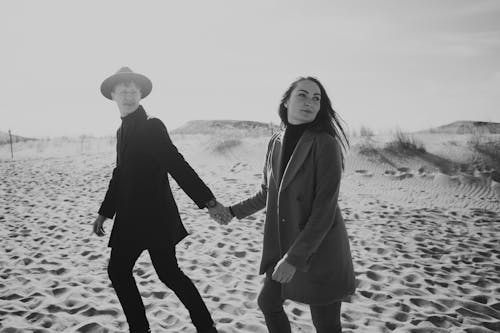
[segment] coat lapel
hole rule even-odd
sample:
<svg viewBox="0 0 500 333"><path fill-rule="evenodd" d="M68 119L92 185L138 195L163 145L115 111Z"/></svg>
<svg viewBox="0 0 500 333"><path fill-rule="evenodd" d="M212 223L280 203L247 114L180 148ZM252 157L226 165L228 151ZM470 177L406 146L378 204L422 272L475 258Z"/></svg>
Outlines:
<svg viewBox="0 0 500 333"><path fill-rule="evenodd" d="M141 105L139 109L133 113L138 112L129 116L135 116L136 118L131 120L133 121L128 124L127 128L124 128L123 122L119 130L119 139L122 143L119 145L120 151L120 155L121 153L122 157L126 149L130 144L131 140L134 140L136 137L135 133L136 133L138 129L144 122L147 118L147 116Z"/></svg>
<svg viewBox="0 0 500 333"><path fill-rule="evenodd" d="M283 174L282 178L278 184L280 184L280 192L287 187L293 179L297 173L307 157L312 146L314 136L312 132L308 130L306 130L301 137L298 142L287 165ZM281 144L279 153L279 157L277 167L274 168L273 173L279 175L281 156L282 154ZM281 137L281 141L282 143L282 135Z"/></svg>
<svg viewBox="0 0 500 333"><path fill-rule="evenodd" d="M124 154L126 150L127 146L129 146L131 138L133 138L132 133L130 132L134 131L131 129L135 126L130 126L125 131L123 128L123 124L120 130L120 134L119 132L121 142L119 145L119 156L120 154L119 160L122 161L123 159Z"/></svg>
<svg viewBox="0 0 500 333"><path fill-rule="evenodd" d="M272 173L275 183L279 187L280 181L281 183L280 167L280 163L282 159L282 145L284 133L284 131L282 131L277 137L273 145L272 158Z"/></svg>
<svg viewBox="0 0 500 333"><path fill-rule="evenodd" d="M118 131L118 143L119 153L120 155L124 153L123 152L125 147L125 141L123 135L123 125L121 125Z"/></svg>
<svg viewBox="0 0 500 333"><path fill-rule="evenodd" d="M135 133L140 124L138 123L134 123L130 125L125 132L123 138L124 141L122 145L121 153L123 154L128 146L130 145L131 141L135 139Z"/></svg>

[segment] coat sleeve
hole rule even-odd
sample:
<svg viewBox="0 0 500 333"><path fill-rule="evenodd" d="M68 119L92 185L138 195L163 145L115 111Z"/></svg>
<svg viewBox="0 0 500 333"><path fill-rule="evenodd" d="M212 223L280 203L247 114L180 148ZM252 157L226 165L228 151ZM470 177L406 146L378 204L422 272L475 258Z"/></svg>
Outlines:
<svg viewBox="0 0 500 333"><path fill-rule="evenodd" d="M333 226L335 219L342 170L342 166L340 146L334 137L328 136L321 145L315 158L317 160L315 164L315 195L313 201L311 213L305 226L287 252L285 260L301 271L307 271L309 266L308 261L318 248L327 234Z"/></svg>
<svg viewBox="0 0 500 333"><path fill-rule="evenodd" d="M113 170L111 179L108 185L108 188L104 199L99 209L98 214L106 217L112 219L116 212L116 200L118 184L118 175L119 171L118 166L118 138L120 134L120 129L117 132L117 159L116 166Z"/></svg>
<svg viewBox="0 0 500 333"><path fill-rule="evenodd" d="M211 191L183 157L171 140L165 126L161 120L153 118L148 121L151 123L152 149L154 159L158 161L162 169L167 171L172 176L182 189L197 205L202 210L207 202L215 197Z"/></svg>
<svg viewBox="0 0 500 333"><path fill-rule="evenodd" d="M267 200L268 187L267 178L267 171L270 160L273 143L278 134L275 134L271 139L268 145L263 173L263 179L260 190L253 196L234 205L230 207L238 219L242 219L253 214L261 209L265 208Z"/></svg>

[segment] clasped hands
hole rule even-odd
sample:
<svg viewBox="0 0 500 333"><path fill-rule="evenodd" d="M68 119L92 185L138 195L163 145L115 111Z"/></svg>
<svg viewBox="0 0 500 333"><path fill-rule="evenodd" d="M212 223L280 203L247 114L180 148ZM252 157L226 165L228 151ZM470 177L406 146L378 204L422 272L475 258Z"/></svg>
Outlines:
<svg viewBox="0 0 500 333"><path fill-rule="evenodd" d="M296 268L287 261L284 256L275 266L272 275L272 279L278 282L283 283L287 283L291 281L296 272ZM229 208L216 201L216 205L212 208L208 208L209 213L211 218L221 225L226 225L232 220L233 216L230 211Z"/></svg>
<svg viewBox="0 0 500 333"><path fill-rule="evenodd" d="M229 207L226 207L220 203L221 202L216 201L216 205L213 207L208 209L209 214L211 218L221 225L226 225L233 219L233 215L231 213L229 209Z"/></svg>

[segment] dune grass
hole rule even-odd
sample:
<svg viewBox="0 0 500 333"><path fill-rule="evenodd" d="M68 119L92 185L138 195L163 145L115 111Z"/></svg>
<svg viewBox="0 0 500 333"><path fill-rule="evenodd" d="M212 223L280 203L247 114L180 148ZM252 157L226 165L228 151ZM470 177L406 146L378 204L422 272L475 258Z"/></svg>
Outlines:
<svg viewBox="0 0 500 333"><path fill-rule="evenodd" d="M360 136L364 138L370 138L374 136L374 131L370 128L363 125L360 129Z"/></svg>
<svg viewBox="0 0 500 333"><path fill-rule="evenodd" d="M213 147L213 151L216 153L222 154L226 153L236 147L240 146L243 142L239 139L227 138L228 139L223 139L216 143Z"/></svg>
<svg viewBox="0 0 500 333"><path fill-rule="evenodd" d="M385 145L384 149L389 152L402 155L409 155L426 153L425 146L411 135L403 132L401 130L397 130L392 140Z"/></svg>
<svg viewBox="0 0 500 333"><path fill-rule="evenodd" d="M477 155L476 161L480 168L494 169L500 172L500 142L497 140L493 140L482 132L477 131L477 132L473 134L467 143L468 145Z"/></svg>
<svg viewBox="0 0 500 333"><path fill-rule="evenodd" d="M376 155L378 154L378 150L369 142L364 142L359 145L359 152L361 155L370 156Z"/></svg>

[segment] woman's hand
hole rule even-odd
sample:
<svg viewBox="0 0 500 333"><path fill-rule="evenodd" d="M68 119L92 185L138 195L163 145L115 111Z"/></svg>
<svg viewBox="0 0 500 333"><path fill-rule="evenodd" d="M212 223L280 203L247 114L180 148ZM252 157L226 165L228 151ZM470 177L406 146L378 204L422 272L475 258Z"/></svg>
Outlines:
<svg viewBox="0 0 500 333"><path fill-rule="evenodd" d="M93 231L96 235L100 236L104 236L105 234L104 227L103 229L103 224L106 219L107 218L101 215L98 215L98 216L94 222L93 225Z"/></svg>
<svg viewBox="0 0 500 333"><path fill-rule="evenodd" d="M208 208L209 214L212 219L221 225L227 225L233 218L232 214L230 212L229 208L216 201L216 206L211 208Z"/></svg>
<svg viewBox="0 0 500 333"><path fill-rule="evenodd" d="M276 265L274 269L274 271L272 275L272 279L278 282L283 283L287 283L291 281L296 271L296 268L292 265L287 262L284 256Z"/></svg>

